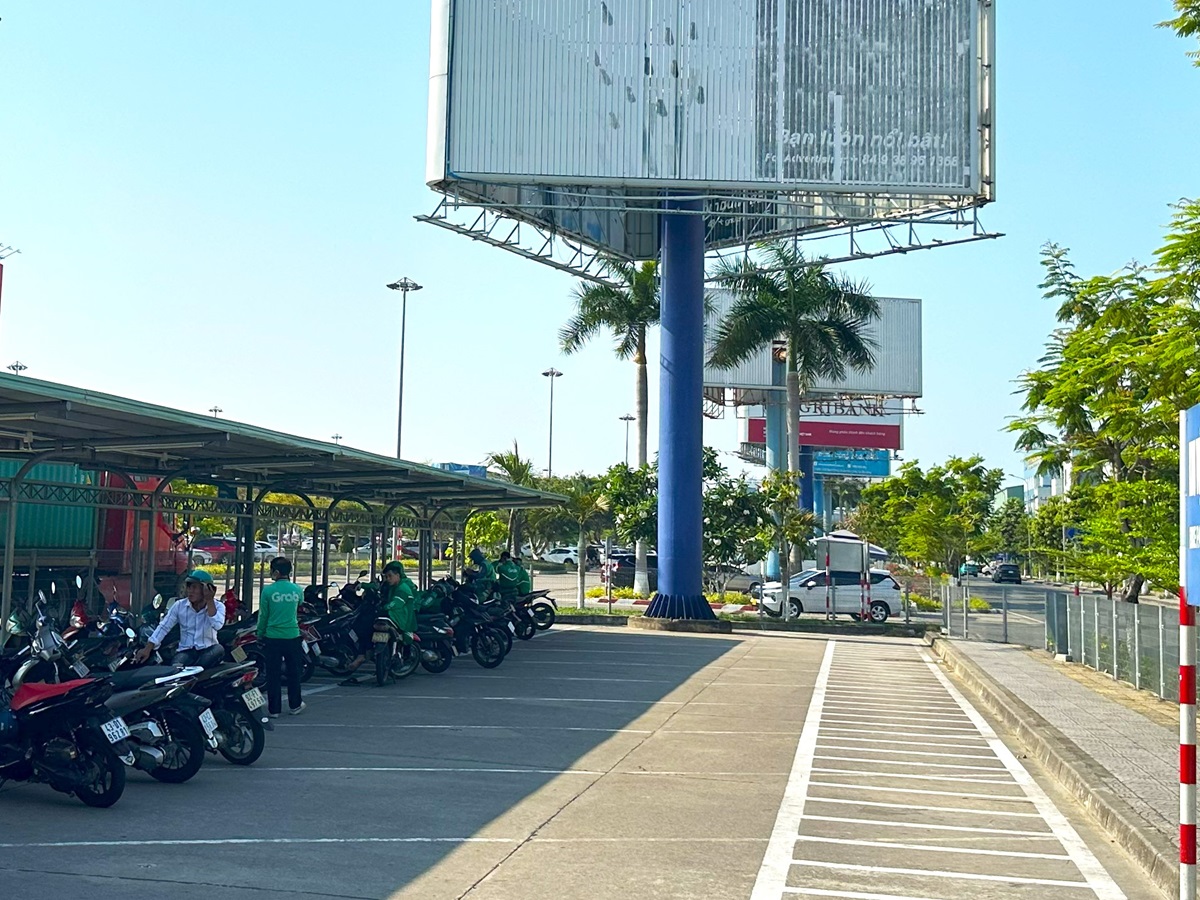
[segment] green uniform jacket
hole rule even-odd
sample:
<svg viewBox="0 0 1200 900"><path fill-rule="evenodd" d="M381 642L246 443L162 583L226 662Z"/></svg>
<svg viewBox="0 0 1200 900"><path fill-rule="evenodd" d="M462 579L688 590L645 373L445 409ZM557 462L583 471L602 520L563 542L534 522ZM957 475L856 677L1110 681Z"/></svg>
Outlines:
<svg viewBox="0 0 1200 900"><path fill-rule="evenodd" d="M412 581L402 574L401 580L393 587L383 584L383 607L387 615L400 630L406 633L413 633L416 629L416 609L418 604L415 587Z"/></svg>
<svg viewBox="0 0 1200 900"><path fill-rule="evenodd" d="M525 573L521 566L512 560L496 564L496 570L498 578L497 584L500 592L503 596L511 597L523 592L521 587Z"/></svg>
<svg viewBox="0 0 1200 900"><path fill-rule="evenodd" d="M298 604L303 600L303 590L290 579L282 579L264 587L260 598L257 625L257 633L260 638L283 639L294 639L300 637L297 615Z"/></svg>

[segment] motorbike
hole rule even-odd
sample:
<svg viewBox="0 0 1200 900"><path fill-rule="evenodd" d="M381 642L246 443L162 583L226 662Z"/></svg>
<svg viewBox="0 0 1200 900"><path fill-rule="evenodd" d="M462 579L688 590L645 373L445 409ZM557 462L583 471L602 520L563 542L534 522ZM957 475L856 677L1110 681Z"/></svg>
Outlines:
<svg viewBox="0 0 1200 900"><path fill-rule="evenodd" d="M0 692L0 782L9 780L44 783L57 791L74 795L87 806L109 807L118 801L124 790L126 777L125 768L134 761L128 746L130 731L122 718L114 715L103 703L113 690L107 683L94 679L78 679L55 684L25 684L10 692Z"/></svg>
<svg viewBox="0 0 1200 900"><path fill-rule="evenodd" d="M422 659L419 647L421 638L416 634L406 634L399 629L389 616L383 615L376 617L372 627L371 648L370 652L373 657L377 684L382 687L390 677L397 680L407 677L415 671Z"/></svg>
<svg viewBox="0 0 1200 900"><path fill-rule="evenodd" d="M255 668L251 662L221 665L200 674L190 689L192 693L209 701L211 710L216 722L216 747L212 749L233 764L247 766L253 764L262 754L265 744L265 731L271 728L267 713L265 696L255 685Z"/></svg>
<svg viewBox="0 0 1200 900"><path fill-rule="evenodd" d="M417 611L417 634L420 644L420 666L432 674L440 674L449 668L455 655L454 642L454 630L450 627L448 617L439 611Z"/></svg>
<svg viewBox="0 0 1200 900"><path fill-rule="evenodd" d="M530 614L538 631L544 631L549 629L554 625L556 618L557 603L549 594L549 589L534 591L528 594L519 595L518 599L527 603Z"/></svg>
<svg viewBox="0 0 1200 900"><path fill-rule="evenodd" d="M453 579L445 578L436 583L446 595L450 627L453 631L455 649L460 654L470 653L478 664L485 668L495 668L503 662L511 635L475 597L472 591L466 589Z"/></svg>

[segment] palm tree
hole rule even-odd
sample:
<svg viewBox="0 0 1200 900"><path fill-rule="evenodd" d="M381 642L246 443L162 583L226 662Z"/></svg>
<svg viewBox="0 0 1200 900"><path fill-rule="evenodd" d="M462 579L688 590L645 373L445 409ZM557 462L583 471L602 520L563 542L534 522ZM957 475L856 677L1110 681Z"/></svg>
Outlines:
<svg viewBox="0 0 1200 900"><path fill-rule="evenodd" d="M648 330L660 322L660 296L656 262L648 261L637 265L616 259L608 259L604 270L616 283L582 283L575 289L576 312L560 330L560 345L564 354L574 353L599 332L608 329L615 340L615 353L620 360L632 360L636 368L635 391L635 411L637 435L637 467L648 465L648 382L646 340ZM636 547L635 590L643 594L649 594L646 542L637 542Z"/></svg>
<svg viewBox="0 0 1200 900"><path fill-rule="evenodd" d="M588 540L604 526L608 519L608 506L601 481L580 473L554 484L554 490L567 498L567 502L560 508L562 514L577 530L577 571L578 605L582 610L585 606L587 555Z"/></svg>
<svg viewBox="0 0 1200 900"><path fill-rule="evenodd" d="M800 468L799 399L820 379L840 379L849 370L868 371L874 367L876 342L864 332L879 315L879 302L869 294L869 286L829 273L821 262L809 261L791 243L776 241L763 245L765 265L759 265L747 256L739 262L721 260L714 280L732 290L735 300L724 319L717 325L709 361L715 368L733 368L776 340L786 341L786 395L789 473L798 478Z"/></svg>
<svg viewBox="0 0 1200 900"><path fill-rule="evenodd" d="M514 439L512 451L494 452L489 454L485 464L495 474L515 485L529 487L534 486L534 472L532 460L520 457L517 441ZM523 521L522 511L514 508L509 510L508 525L508 549L514 553L520 553Z"/></svg>

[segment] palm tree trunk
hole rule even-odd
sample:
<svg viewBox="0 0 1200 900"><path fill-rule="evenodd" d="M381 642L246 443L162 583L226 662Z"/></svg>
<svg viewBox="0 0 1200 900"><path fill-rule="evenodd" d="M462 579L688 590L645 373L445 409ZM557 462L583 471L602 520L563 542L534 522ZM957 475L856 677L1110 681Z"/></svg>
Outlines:
<svg viewBox="0 0 1200 900"><path fill-rule="evenodd" d="M800 451L799 426L800 387L796 361L796 351L794 340L789 338L788 344L786 382L787 420L787 430L788 448L787 455L789 476L798 483L800 475ZM797 572L801 571L803 565L802 552L798 546L793 545L790 551L791 569Z"/></svg>
<svg viewBox="0 0 1200 900"><path fill-rule="evenodd" d="M585 609L585 582L587 557L586 555L587 547L586 532L581 527L578 535L577 558L577 605L579 609Z"/></svg>
<svg viewBox="0 0 1200 900"><path fill-rule="evenodd" d="M635 397L635 411L637 430L637 465L641 467L648 464L648 377L645 346L645 333L643 329L635 359L636 372ZM647 597L650 592L648 575L647 548L645 541L637 541L635 545L635 565L634 588L635 592Z"/></svg>

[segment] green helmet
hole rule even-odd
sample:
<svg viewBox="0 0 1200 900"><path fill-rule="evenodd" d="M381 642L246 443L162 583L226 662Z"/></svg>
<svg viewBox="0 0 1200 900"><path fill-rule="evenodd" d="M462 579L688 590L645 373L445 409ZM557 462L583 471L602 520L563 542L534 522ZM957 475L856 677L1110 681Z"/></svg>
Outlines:
<svg viewBox="0 0 1200 900"><path fill-rule="evenodd" d="M401 562L397 560L391 560L383 568L382 573L386 574L390 572L395 572L401 575L404 575L404 568Z"/></svg>

